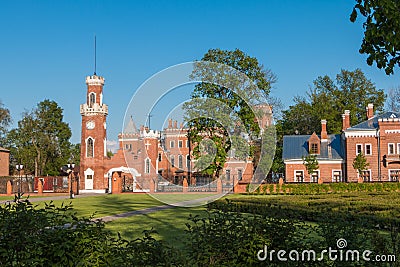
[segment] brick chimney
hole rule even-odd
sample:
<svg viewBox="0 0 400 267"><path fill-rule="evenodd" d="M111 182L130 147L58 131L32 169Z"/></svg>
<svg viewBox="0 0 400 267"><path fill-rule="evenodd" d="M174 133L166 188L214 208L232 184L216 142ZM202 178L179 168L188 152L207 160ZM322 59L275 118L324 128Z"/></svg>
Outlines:
<svg viewBox="0 0 400 267"><path fill-rule="evenodd" d="M374 115L374 108L373 103L369 103L367 107L366 106L367 116L367 120L373 117Z"/></svg>
<svg viewBox="0 0 400 267"><path fill-rule="evenodd" d="M327 121L324 119L322 120L321 121L321 142L327 142L328 138L327 130L326 125Z"/></svg>
<svg viewBox="0 0 400 267"><path fill-rule="evenodd" d="M177 126L177 120L175 120L174 123L174 129L175 129L179 128Z"/></svg>
<svg viewBox="0 0 400 267"><path fill-rule="evenodd" d="M168 128L171 129L172 127L172 119L170 119L172 118L168 119Z"/></svg>
<svg viewBox="0 0 400 267"><path fill-rule="evenodd" d="M342 131L347 130L345 129L350 128L350 112L349 110L345 110L345 112L346 113L342 114L343 123L342 121Z"/></svg>

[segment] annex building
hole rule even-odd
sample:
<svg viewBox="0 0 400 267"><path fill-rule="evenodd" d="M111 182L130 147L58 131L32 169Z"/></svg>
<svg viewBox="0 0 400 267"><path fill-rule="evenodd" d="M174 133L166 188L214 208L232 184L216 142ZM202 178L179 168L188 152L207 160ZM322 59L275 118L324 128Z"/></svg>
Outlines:
<svg viewBox="0 0 400 267"><path fill-rule="evenodd" d="M107 137L107 123L108 107L103 101L103 88L105 81L103 77L94 74L86 77L87 95L85 103L80 106L80 113L82 117L81 134L81 154L79 182L78 188L83 192L117 192L128 191L132 192L155 191L164 191L172 185L201 187L196 190L201 190L202 185L205 189L210 182L210 178L200 176L193 172L194 165L191 159L191 145L187 137L187 130L182 123L169 119L167 128L160 131L141 126L137 127L132 117L122 133L118 134L119 150L112 156L108 158L106 145ZM253 168L252 158L241 160L231 154L223 168L224 179L223 186L239 192L244 192L247 184L252 180ZM268 109L269 119L264 119L262 123L267 124L272 122L272 112L269 106L263 108Z"/></svg>
<svg viewBox="0 0 400 267"><path fill-rule="evenodd" d="M287 182L317 182L321 180L324 182L356 182L360 179L366 182L379 181L399 181L400 171L400 114L395 112L388 112L374 116L373 104L369 104L366 108L366 120L358 125L350 126L350 111L346 109L342 117L343 121L341 134L328 134L326 128L326 120L321 120L321 132L318 136L315 132L311 135L288 135L283 137L283 158L285 166L285 176ZM303 163L303 158L311 154L316 155L320 168L309 176ZM355 157L361 153L365 156L369 166L360 174L352 167Z"/></svg>

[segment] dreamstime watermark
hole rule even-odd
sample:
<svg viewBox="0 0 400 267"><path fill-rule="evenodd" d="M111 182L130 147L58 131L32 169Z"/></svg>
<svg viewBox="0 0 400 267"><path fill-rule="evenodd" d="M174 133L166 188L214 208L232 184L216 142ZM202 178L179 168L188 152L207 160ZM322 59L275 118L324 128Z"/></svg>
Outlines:
<svg viewBox="0 0 400 267"><path fill-rule="evenodd" d="M311 262L327 260L331 261L350 262L357 262L361 261L372 262L396 262L396 256L391 254L386 255L382 255L374 254L372 251L368 250L346 249L347 245L347 241L342 238L338 239L334 248L330 247L327 249L321 250L318 254L314 249L304 250L290 250L289 252L285 250L269 250L266 244L263 249L259 250L257 254L258 261L276 261L285 262L289 261L298 262Z"/></svg>

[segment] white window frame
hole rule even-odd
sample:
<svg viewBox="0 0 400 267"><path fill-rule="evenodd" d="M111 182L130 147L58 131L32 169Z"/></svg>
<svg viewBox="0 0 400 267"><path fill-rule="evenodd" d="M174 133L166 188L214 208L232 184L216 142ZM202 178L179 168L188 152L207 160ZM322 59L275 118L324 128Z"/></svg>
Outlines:
<svg viewBox="0 0 400 267"><path fill-rule="evenodd" d="M399 182L400 180L400 169L389 169L388 172L388 177L389 179L387 180L391 181L395 181L393 180L392 180L391 175L391 171L398 171L399 172L399 176L397 182Z"/></svg>
<svg viewBox="0 0 400 267"><path fill-rule="evenodd" d="M397 154L400 154L400 143L397 143Z"/></svg>
<svg viewBox="0 0 400 267"><path fill-rule="evenodd" d="M315 170L311 175L312 177L313 173L317 173L317 181L312 181L312 179L310 176L310 183L317 183L320 177L320 170Z"/></svg>
<svg viewBox="0 0 400 267"><path fill-rule="evenodd" d="M296 172L301 172L302 173L303 181L301 182L305 182L304 171L305 170L294 170L294 182L299 182L297 179Z"/></svg>
<svg viewBox="0 0 400 267"><path fill-rule="evenodd" d="M176 141L172 140L170 142L170 148L174 148L175 146L175 142Z"/></svg>
<svg viewBox="0 0 400 267"><path fill-rule="evenodd" d="M186 147L189 148L189 140L186 140Z"/></svg>
<svg viewBox="0 0 400 267"><path fill-rule="evenodd" d="M367 169L362 171L368 171L369 173L370 181L369 182L373 181L372 174L372 173L371 169ZM359 174L357 170L357 177L360 178L360 174ZM364 183L365 181L363 177L362 176L361 178L363 178Z"/></svg>
<svg viewBox="0 0 400 267"><path fill-rule="evenodd" d="M361 151L362 154L363 152L363 145L361 144L356 144L356 150L355 148L356 155L360 154ZM360 147L360 151L359 153L358 148L359 147Z"/></svg>
<svg viewBox="0 0 400 267"><path fill-rule="evenodd" d="M365 146L364 151L365 151L364 155L368 156L372 155L372 144L368 143L366 143ZM370 148L370 153L367 154L367 146L371 147Z"/></svg>
<svg viewBox="0 0 400 267"><path fill-rule="evenodd" d="M393 143L388 143L388 155L392 155L396 154L395 148L395 144ZM390 147L393 146L393 153L390 153Z"/></svg>
<svg viewBox="0 0 400 267"><path fill-rule="evenodd" d="M183 146L183 141L182 140L178 140L178 148L182 148Z"/></svg>
<svg viewBox="0 0 400 267"><path fill-rule="evenodd" d="M174 155L171 155L170 157L170 161L171 167L175 167L175 159Z"/></svg>
<svg viewBox="0 0 400 267"><path fill-rule="evenodd" d="M343 175L342 170L337 169L333 169L332 172L332 182L339 182L343 182ZM336 181L334 178L334 176L335 172L339 172L340 174L340 176L339 181Z"/></svg>

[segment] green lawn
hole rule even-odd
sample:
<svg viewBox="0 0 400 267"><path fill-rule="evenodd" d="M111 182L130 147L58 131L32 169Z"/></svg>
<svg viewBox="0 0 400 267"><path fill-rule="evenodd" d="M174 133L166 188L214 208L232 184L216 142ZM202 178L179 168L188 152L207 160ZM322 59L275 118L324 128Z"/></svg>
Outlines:
<svg viewBox="0 0 400 267"><path fill-rule="evenodd" d="M139 210L162 205L166 203L174 203L191 199L203 198L209 196L208 194L165 194L155 195L158 199L155 198L147 194L119 194L115 195L109 194L102 194L97 196L82 197L73 199L53 200L54 205L59 206L63 203L67 204L71 203L78 216L83 216L88 217L94 214L95 218L111 215L119 214L136 210ZM50 200L34 202L35 205L39 205L39 207L43 207L45 202L49 204ZM159 201L163 199L163 202Z"/></svg>
<svg viewBox="0 0 400 267"><path fill-rule="evenodd" d="M286 209L290 209L294 212L303 212L306 210L313 210L317 209L326 212L345 211L354 212L361 214L372 212L385 217L400 214L400 193L362 193L357 193L313 195L229 195L225 197L236 201L242 201L259 202L270 207L280 206ZM158 233L153 236L159 239L164 240L179 248L184 247L185 230L189 215L204 215L206 210L205 206L197 207L176 207L147 214L133 216L116 220L106 223L106 228L116 234L118 231L125 239L134 239L143 236L143 230L155 229ZM163 205L166 205L148 194L131 194L109 195L103 194L101 195L77 198L70 200L68 199L52 201L56 206L71 203L78 215L87 217L93 214L97 217L101 217L111 215ZM189 196L182 194L160 194L155 196L169 203L173 203L189 199L203 198L210 195L204 194L194 194ZM44 201L34 202L35 205L44 206Z"/></svg>
<svg viewBox="0 0 400 267"><path fill-rule="evenodd" d="M184 207L175 207L175 208L164 210L142 215L133 216L106 223L106 229L110 230L115 233L119 232L125 239L131 240L143 236L142 232L145 230L155 229L158 233L153 235L156 239L164 240L178 248L182 248L185 244L183 242L186 228L185 223L187 223L190 215L200 215L205 214L205 207L192 207L188 208Z"/></svg>

